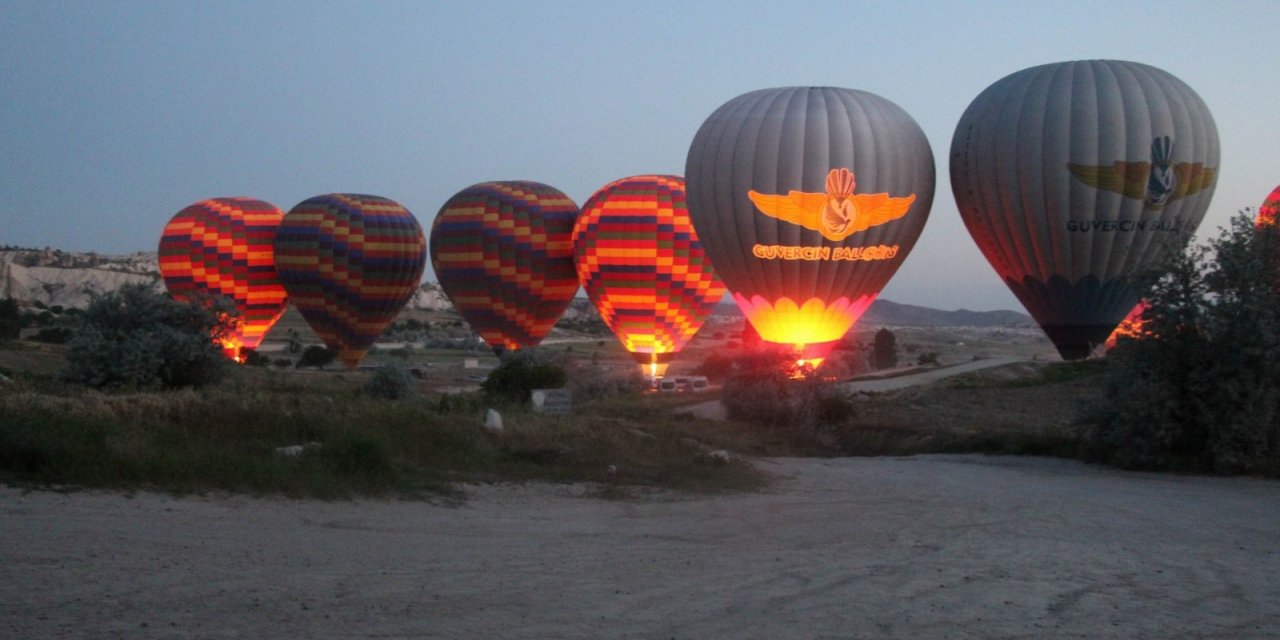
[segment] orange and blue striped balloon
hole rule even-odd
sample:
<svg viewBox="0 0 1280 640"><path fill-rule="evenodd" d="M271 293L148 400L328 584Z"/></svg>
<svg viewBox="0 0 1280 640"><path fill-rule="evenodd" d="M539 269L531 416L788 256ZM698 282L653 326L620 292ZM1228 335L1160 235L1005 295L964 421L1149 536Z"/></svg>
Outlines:
<svg viewBox="0 0 1280 640"><path fill-rule="evenodd" d="M678 176L648 175L621 179L604 186L587 201L573 233L574 256L578 277L606 324L651 378L662 376L671 357L692 338L727 291L715 272L692 225L686 205L684 180Z"/></svg>
<svg viewBox="0 0 1280 640"><path fill-rule="evenodd" d="M497 352L535 346L550 332L577 292L578 283L573 264L571 234L580 209L567 195L548 185L529 181L499 181L476 184L461 191L444 203L433 224L430 236L430 251L433 267L443 290L471 327Z"/></svg>
<svg viewBox="0 0 1280 640"><path fill-rule="evenodd" d="M240 316L230 321L229 332L218 340L226 356L237 361L243 361L242 349L256 349L286 309L286 292L277 277L274 258L273 241L284 213L274 205L253 198L235 197L206 199L182 209L164 228L159 246L159 267L165 286L176 300L189 300L202 295L223 296L233 303Z"/></svg>
<svg viewBox="0 0 1280 640"><path fill-rule="evenodd" d="M425 265L425 239L421 227L410 211L392 200L372 195L330 194L310 198L292 208L284 217L275 240L276 262L279 276L294 305L325 344L337 351L347 368L354 368L417 291Z"/></svg>

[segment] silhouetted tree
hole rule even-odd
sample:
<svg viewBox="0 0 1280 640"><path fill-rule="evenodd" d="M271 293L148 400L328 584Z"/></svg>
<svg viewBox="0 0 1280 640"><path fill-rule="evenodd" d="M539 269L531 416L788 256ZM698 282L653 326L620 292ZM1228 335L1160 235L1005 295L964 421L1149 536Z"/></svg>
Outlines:
<svg viewBox="0 0 1280 640"><path fill-rule="evenodd" d="M897 366L897 358L896 337L888 328L882 328L875 334L874 341L874 345L873 360L877 369L885 369Z"/></svg>

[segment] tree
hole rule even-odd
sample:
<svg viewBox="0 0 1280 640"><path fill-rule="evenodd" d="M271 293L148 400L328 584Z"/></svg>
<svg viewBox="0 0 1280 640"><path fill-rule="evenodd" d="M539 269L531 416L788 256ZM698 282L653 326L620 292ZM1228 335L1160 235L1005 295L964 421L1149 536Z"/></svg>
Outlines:
<svg viewBox="0 0 1280 640"><path fill-rule="evenodd" d="M500 399L508 402L524 404L529 402L531 391L535 389L564 387L567 381L567 375L564 368L540 355L537 349L522 349L503 353L500 365L492 371L481 385L484 394L491 398Z"/></svg>
<svg viewBox="0 0 1280 640"><path fill-rule="evenodd" d="M200 300L189 303L176 301L143 285L130 285L95 298L77 320L67 344L66 364L60 375L65 379L95 387L174 388L204 385L220 378L227 363L215 341L226 334L234 308L222 298Z"/></svg>
<svg viewBox="0 0 1280 640"><path fill-rule="evenodd" d="M1280 462L1280 259L1280 229L1268 226L1257 230L1248 216L1240 216L1207 247L1191 246L1168 257L1160 271L1146 276L1151 287L1137 336L1119 339L1109 358L1105 392L1096 407L1085 416L1094 427L1090 445L1095 458L1127 468L1180 469L1233 473L1276 471Z"/></svg>
<svg viewBox="0 0 1280 640"><path fill-rule="evenodd" d="M896 337L888 328L882 328L875 334L874 343L873 360L877 369L885 369L897 366L897 360Z"/></svg>
<svg viewBox="0 0 1280 640"><path fill-rule="evenodd" d="M396 400L416 395L416 389L413 378L409 372L402 368L391 366L382 366L375 370L363 386L364 393L371 397L389 400Z"/></svg>

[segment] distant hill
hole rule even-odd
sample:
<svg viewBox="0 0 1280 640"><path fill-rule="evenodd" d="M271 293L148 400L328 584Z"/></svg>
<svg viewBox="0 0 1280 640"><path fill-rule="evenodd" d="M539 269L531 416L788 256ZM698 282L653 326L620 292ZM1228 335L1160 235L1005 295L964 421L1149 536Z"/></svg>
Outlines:
<svg viewBox="0 0 1280 640"><path fill-rule="evenodd" d="M948 311L921 306L898 303L883 299L877 299L859 321L859 326L969 326L982 327L1035 326L1034 320L1027 314L1011 310L981 311L960 310ZM733 302L722 302L717 308L716 315L741 317L741 313Z"/></svg>
<svg viewBox="0 0 1280 640"><path fill-rule="evenodd" d="M1010 310L984 311L972 311L964 309L947 311L927 307L897 303L882 299L877 299L860 320L861 324L872 324L882 326L976 326L980 327L999 326L1035 326L1034 320L1027 314Z"/></svg>
<svg viewBox="0 0 1280 640"><path fill-rule="evenodd" d="M50 249L2 248L0 252L0 298L14 298L25 306L38 302L50 306L59 305L70 308L84 308L92 296L114 290L126 284L143 283L162 290L156 253L142 252L121 256L105 256L92 253L73 253ZM878 299L859 322L864 326L1034 326L1032 318L1014 310L979 312L965 310L948 311ZM437 283L425 281L408 304L410 309L446 311L453 307ZM589 301L580 296L575 298L566 314L567 319L596 315ZM714 314L725 320L741 318L741 313L733 302L719 304Z"/></svg>

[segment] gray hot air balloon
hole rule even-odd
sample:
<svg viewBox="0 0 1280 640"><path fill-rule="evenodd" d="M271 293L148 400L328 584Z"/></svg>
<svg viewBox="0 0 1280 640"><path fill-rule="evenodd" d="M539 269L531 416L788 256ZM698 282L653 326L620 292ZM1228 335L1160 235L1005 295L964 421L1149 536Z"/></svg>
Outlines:
<svg viewBox="0 0 1280 640"><path fill-rule="evenodd" d="M961 216L984 255L1056 345L1064 359L1084 358L1105 339L1145 293L1134 284L1134 275L1157 262L1198 227L1208 208L1219 169L1219 143L1215 124L1203 100L1181 80L1159 69L1131 61L1089 60L1036 66L1007 76L983 91L962 115L952 142L950 168L952 186Z"/></svg>
<svg viewBox="0 0 1280 640"><path fill-rule="evenodd" d="M801 347L805 358L820 359L854 324L899 267L916 242L930 211L935 185L933 157L924 133L907 113L888 100L864 91L826 87L792 87L756 91L737 97L720 107L702 125L691 144L686 165L687 200L690 216L705 252L742 310L764 340Z"/></svg>

